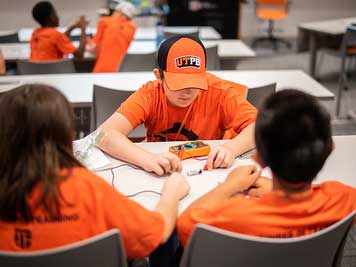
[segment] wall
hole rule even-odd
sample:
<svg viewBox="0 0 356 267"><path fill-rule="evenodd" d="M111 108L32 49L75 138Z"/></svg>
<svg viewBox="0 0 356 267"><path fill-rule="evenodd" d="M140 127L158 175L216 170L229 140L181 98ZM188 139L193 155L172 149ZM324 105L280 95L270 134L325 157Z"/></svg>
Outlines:
<svg viewBox="0 0 356 267"><path fill-rule="evenodd" d="M290 15L287 20L276 23L277 33L284 36L295 36L297 33L297 25L302 22L352 16L356 16L356 0L292 0L292 4L290 10ZM37 26L33 20L31 14L31 9L38 0L0 0L0 30L5 30L16 29L24 27L33 27ZM98 18L96 11L99 8L105 6L106 0L52 0L61 18L60 22L61 26L66 26L74 22L78 15L86 15L90 22L90 26L95 26ZM254 0L249 0L247 4L242 4L241 18L241 37L245 37L261 35L267 27L267 23L256 19L254 12ZM140 25L149 26L154 24L155 20L153 18L149 19L141 18L135 21Z"/></svg>

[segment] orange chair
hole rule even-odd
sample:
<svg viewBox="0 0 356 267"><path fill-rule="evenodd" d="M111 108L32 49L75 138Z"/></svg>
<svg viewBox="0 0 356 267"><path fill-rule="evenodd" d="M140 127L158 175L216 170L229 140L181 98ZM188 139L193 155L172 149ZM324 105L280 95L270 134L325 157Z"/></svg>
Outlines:
<svg viewBox="0 0 356 267"><path fill-rule="evenodd" d="M252 42L252 47L256 47L258 43L267 41L272 43L273 49L278 50L278 43L285 44L289 49L291 46L290 42L281 38L275 37L274 32L274 22L280 20L286 19L288 17L288 13L290 2L286 0L257 0L255 3L255 9L256 15L259 19L268 21L268 36L255 39L253 43Z"/></svg>

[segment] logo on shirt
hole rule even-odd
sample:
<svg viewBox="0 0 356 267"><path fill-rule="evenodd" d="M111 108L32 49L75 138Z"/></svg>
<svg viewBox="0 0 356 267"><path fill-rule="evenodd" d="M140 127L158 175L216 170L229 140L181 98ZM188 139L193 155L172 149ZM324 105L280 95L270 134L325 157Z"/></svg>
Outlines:
<svg viewBox="0 0 356 267"><path fill-rule="evenodd" d="M200 68L201 64L201 62L200 57L188 55L184 56L178 57L174 59L176 68L182 68L191 67Z"/></svg>
<svg viewBox="0 0 356 267"><path fill-rule="evenodd" d="M14 238L15 240L15 244L19 247L23 249L28 248L31 246L32 242L32 234L30 230L26 229L21 229L15 228L15 234Z"/></svg>
<svg viewBox="0 0 356 267"><path fill-rule="evenodd" d="M161 132L157 134L154 134L150 136L148 136L148 141L152 142L153 141L181 141L188 141L197 140L200 138L199 137L193 130L189 130L184 127L181 130L179 136L175 139L178 132L180 128L181 124L180 122L175 122L172 127Z"/></svg>

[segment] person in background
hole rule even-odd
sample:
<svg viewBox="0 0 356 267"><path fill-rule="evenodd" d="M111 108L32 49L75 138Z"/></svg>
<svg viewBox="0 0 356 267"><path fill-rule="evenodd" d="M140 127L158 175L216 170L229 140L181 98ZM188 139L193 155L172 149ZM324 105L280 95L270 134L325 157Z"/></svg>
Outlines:
<svg viewBox="0 0 356 267"><path fill-rule="evenodd" d="M244 234L263 237L282 238L302 236L316 232L342 219L356 209L356 189L335 181L324 182L317 185L311 185L333 148L333 143L331 134L330 115L318 102L316 98L300 91L294 90L282 90L268 97L260 107L256 121L255 140L257 150L254 156L255 161L263 167L270 167L272 174L272 179L261 177L255 166L245 166L236 168L229 174L224 182L211 191L192 203L178 219L177 226L179 238L185 246L196 224L201 223ZM247 191L248 196L240 194Z"/></svg>
<svg viewBox="0 0 356 267"><path fill-rule="evenodd" d="M178 202L188 194L189 187L183 175L175 173L168 177L163 187L160 199L154 211L149 211L120 193L104 180L83 167L73 155L74 120L71 105L63 95L53 87L37 84L30 84L21 86L3 94L0 100L0 239L0 250L24 252L52 248L76 242L115 228L120 230L127 257L132 259L145 257L169 238L175 226ZM14 237L26 234L26 243Z"/></svg>
<svg viewBox="0 0 356 267"><path fill-rule="evenodd" d="M85 33L87 22L84 16L81 16L78 21L67 29L65 33L59 32L55 27L59 27L59 18L53 5L50 2L44 1L39 2L33 7L32 12L33 18L40 24L40 28L35 29L31 37L30 44L31 49L30 60L35 62L59 60L71 54L72 54L77 58L82 58L85 50L86 40L86 33ZM80 42L78 48L69 40L70 33L77 28L81 29Z"/></svg>
<svg viewBox="0 0 356 267"><path fill-rule="evenodd" d="M88 40L87 50L96 53L96 61L93 72L117 72L123 59L125 56L136 31L136 27L132 20L137 11L134 5L128 2L122 2L117 5L115 12L110 16L105 16L101 18L98 24L96 33L92 40Z"/></svg>
<svg viewBox="0 0 356 267"><path fill-rule="evenodd" d="M0 50L0 75L5 75L6 71L6 67L4 58L2 52L1 48Z"/></svg>
<svg viewBox="0 0 356 267"><path fill-rule="evenodd" d="M245 86L219 78L206 71L206 49L200 40L189 36L175 36L166 40L160 45L157 55L158 68L152 70L157 80L148 82L130 96L117 110L112 116L99 127L104 134L98 145L103 150L113 156L136 165L148 171L160 175L181 170L181 160L174 154L169 152L161 153L153 153L144 150L132 143L127 137L130 132L139 125L143 123L147 130L146 139L151 142L225 139L231 139L225 144L214 147L208 156L207 163L207 169L220 168L229 168L237 156L254 147L253 134L256 110L246 99L247 90Z"/></svg>

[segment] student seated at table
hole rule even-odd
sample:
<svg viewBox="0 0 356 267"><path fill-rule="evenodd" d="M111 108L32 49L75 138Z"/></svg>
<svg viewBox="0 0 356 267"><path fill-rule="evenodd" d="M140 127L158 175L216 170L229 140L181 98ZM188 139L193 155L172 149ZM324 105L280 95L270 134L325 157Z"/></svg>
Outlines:
<svg viewBox="0 0 356 267"><path fill-rule="evenodd" d="M0 75L4 75L6 72L6 67L4 58L2 52L1 48L0 50Z"/></svg>
<svg viewBox="0 0 356 267"><path fill-rule="evenodd" d="M87 50L96 53L96 61L93 72L117 72L122 61L125 56L133 38L136 30L136 27L132 20L137 11L134 5L124 1L117 5L114 13L110 16L105 16L101 18L98 24L96 33L93 39L88 41Z"/></svg>
<svg viewBox="0 0 356 267"><path fill-rule="evenodd" d="M206 224L227 230L249 235L281 238L302 236L318 231L340 220L356 209L356 189L335 181L325 182L318 185L311 185L333 148L329 113L313 97L297 90L284 90L268 97L260 107L256 122L255 139L257 150L253 158L263 167L270 166L273 180L261 177L255 166L238 167L231 172L223 183L191 204L178 219L177 224L178 234L182 243L186 245L188 239L197 223ZM250 196L240 193L246 190Z"/></svg>
<svg viewBox="0 0 356 267"><path fill-rule="evenodd" d="M0 99L0 228L0 250L23 252L57 247L85 239L111 229L116 228L120 230L127 256L131 258L141 258L147 256L157 247L168 239L175 225L178 201L188 193L189 187L182 175L175 173L168 178L163 187L161 197L154 211L149 211L115 190L111 185L82 166L73 155L72 143L74 135L73 111L70 104L62 94L54 88L44 85L34 84L21 86L2 95ZM25 243L16 237L26 235Z"/></svg>
<svg viewBox="0 0 356 267"><path fill-rule="evenodd" d="M71 54L75 57L82 58L85 50L86 38L85 30L88 23L82 15L76 23L68 27L65 33L59 32L55 27L59 27L59 18L53 5L50 2L44 1L39 2L33 7L32 12L33 18L39 23L41 27L34 30L31 37L30 44L31 49L30 60L39 62L42 61L50 61L59 60ZM77 28L81 29L81 33L79 46L75 47L69 38L71 31Z"/></svg>
<svg viewBox="0 0 356 267"><path fill-rule="evenodd" d="M214 147L208 156L207 165L208 169L230 167L235 157L244 152L254 147L253 134L256 110L246 99L247 88L239 84L221 79L206 71L206 53L205 48L200 40L189 36L178 36L167 39L163 42L158 50L157 57L158 68L153 70L156 80L147 82L127 99L108 120L103 123L100 127L105 134L98 145L105 151L115 157L129 162L141 167L147 171L160 175L181 169L180 159L172 153L151 153L140 148L131 142L127 137L130 132L139 125L143 123L147 130L146 141L177 141L219 139L233 137L227 144ZM224 133L229 133L229 137Z"/></svg>

